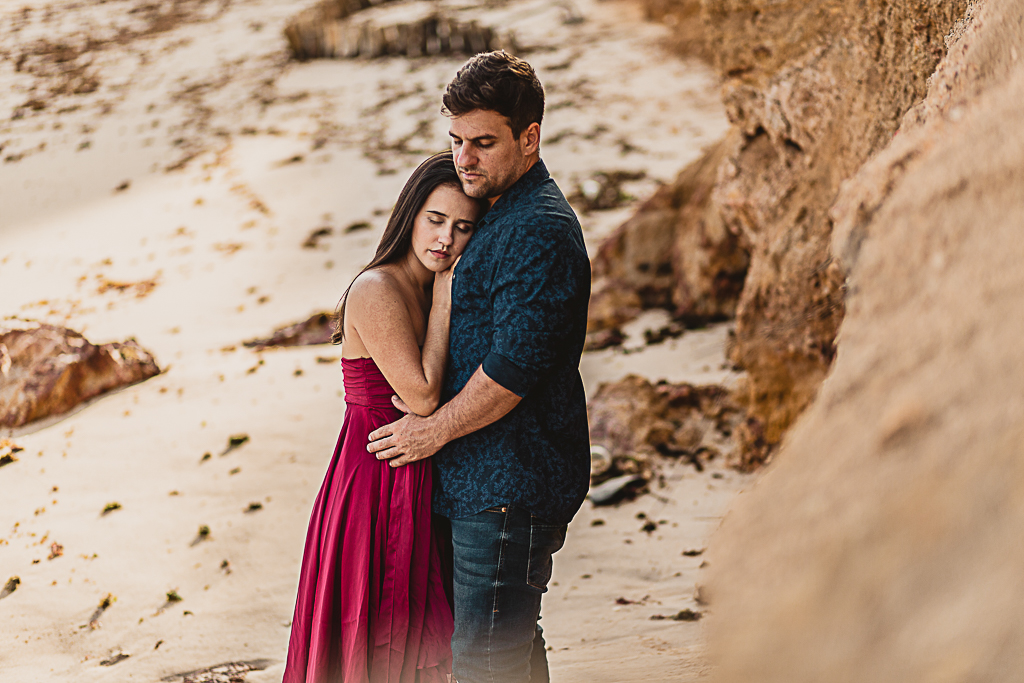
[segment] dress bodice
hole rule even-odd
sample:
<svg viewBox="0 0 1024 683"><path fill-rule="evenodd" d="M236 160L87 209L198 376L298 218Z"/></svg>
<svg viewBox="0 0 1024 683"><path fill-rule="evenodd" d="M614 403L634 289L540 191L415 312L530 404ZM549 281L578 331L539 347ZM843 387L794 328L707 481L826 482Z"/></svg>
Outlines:
<svg viewBox="0 0 1024 683"><path fill-rule="evenodd" d="M390 385L381 372L372 358L362 358L348 359L342 358L342 363L345 398L346 403L378 408L394 408L391 398L395 393Z"/></svg>

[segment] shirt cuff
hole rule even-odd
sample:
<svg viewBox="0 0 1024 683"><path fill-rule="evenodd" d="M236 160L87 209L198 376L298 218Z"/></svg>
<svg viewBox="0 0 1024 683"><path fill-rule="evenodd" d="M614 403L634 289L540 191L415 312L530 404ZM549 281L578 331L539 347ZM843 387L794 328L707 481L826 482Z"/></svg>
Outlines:
<svg viewBox="0 0 1024 683"><path fill-rule="evenodd" d="M489 378L520 397L524 397L536 382L537 378L535 374L524 370L505 357L491 350L482 362L482 369Z"/></svg>

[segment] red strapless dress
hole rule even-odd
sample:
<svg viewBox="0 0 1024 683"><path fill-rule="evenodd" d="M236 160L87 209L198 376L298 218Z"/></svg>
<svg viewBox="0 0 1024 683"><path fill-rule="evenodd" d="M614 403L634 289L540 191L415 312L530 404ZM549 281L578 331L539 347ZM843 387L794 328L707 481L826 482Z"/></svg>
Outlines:
<svg viewBox="0 0 1024 683"><path fill-rule="evenodd" d="M429 459L394 469L367 451L368 433L401 417L390 401L394 392L372 359L342 359L347 410L336 449L311 514L301 570L283 683L446 683L451 664L452 615L446 593L437 539L432 525L431 506L432 469Z"/></svg>

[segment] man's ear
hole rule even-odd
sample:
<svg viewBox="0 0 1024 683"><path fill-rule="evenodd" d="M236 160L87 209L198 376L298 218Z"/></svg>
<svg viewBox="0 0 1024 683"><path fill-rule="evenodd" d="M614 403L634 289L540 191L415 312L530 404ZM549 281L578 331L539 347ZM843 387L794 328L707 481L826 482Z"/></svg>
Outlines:
<svg viewBox="0 0 1024 683"><path fill-rule="evenodd" d="M539 151L540 139L540 124L533 122L521 133L520 140L524 156L529 156L535 154Z"/></svg>

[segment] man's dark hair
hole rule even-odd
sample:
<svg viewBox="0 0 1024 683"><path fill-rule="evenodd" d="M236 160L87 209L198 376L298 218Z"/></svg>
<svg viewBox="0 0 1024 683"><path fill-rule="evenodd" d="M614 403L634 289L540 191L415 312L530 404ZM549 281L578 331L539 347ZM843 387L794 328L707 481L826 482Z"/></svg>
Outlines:
<svg viewBox="0 0 1024 683"><path fill-rule="evenodd" d="M504 50L478 54L464 64L447 87L442 99L442 113L446 116L459 116L478 109L495 111L508 119L512 134L516 140L531 123L541 123L544 110L544 93L543 88L533 68L525 61L508 54Z"/></svg>

